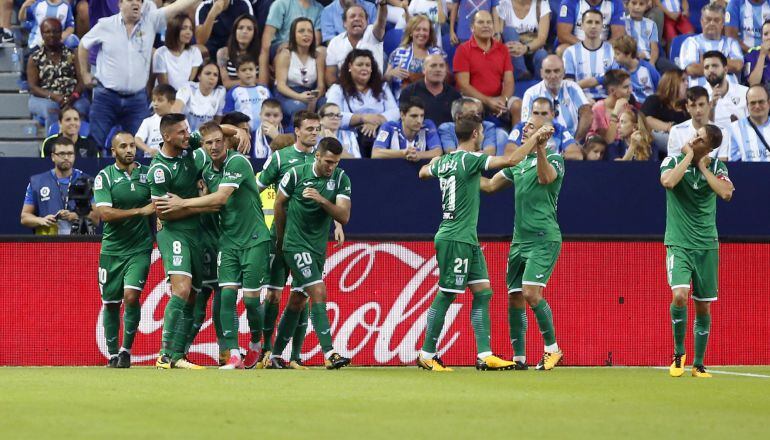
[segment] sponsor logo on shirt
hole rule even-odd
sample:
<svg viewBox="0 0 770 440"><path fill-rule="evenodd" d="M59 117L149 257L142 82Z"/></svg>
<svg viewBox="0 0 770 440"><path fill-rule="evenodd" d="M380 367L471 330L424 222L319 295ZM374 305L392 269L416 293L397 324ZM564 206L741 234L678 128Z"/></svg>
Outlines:
<svg viewBox="0 0 770 440"><path fill-rule="evenodd" d="M165 183L165 175L162 169L158 168L157 168L153 174L153 179L156 184Z"/></svg>

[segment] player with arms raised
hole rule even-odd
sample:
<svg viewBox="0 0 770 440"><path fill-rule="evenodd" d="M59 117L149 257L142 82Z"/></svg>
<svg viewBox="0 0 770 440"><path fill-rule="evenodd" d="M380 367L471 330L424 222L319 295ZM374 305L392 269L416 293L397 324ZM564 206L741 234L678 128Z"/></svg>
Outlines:
<svg viewBox="0 0 770 440"><path fill-rule="evenodd" d="M734 187L728 176L728 170L724 163L709 157L709 153L718 148L722 141L722 131L715 125L708 124L698 129L695 137L686 144L678 156L669 156L662 162L660 181L666 191L667 211L664 243L666 247L666 270L673 297L670 307L675 349L669 372L672 377L683 376L686 359L684 344L687 324L687 303L691 281L696 312L694 324L695 354L691 373L693 377L706 378L711 377L703 365L711 325L710 304L718 298L718 258L719 246L716 225L716 195L727 202L731 199Z"/></svg>

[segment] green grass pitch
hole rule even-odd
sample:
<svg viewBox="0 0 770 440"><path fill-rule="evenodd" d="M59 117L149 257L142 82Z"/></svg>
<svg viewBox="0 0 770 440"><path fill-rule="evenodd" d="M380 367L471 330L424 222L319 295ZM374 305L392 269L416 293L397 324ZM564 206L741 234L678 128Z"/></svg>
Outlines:
<svg viewBox="0 0 770 440"><path fill-rule="evenodd" d="M713 379L696 379L689 376L670 378L666 370L647 368L561 368L548 372L479 372L468 368L445 374L420 371L416 368L350 368L339 371L267 371L263 370L231 371L163 371L136 367L126 371L97 368L0 368L0 439L86 439L90 438L161 439L348 439L554 438L613 438L741 439L770 438L767 425L770 420L770 367L725 367L712 370L754 375L715 374Z"/></svg>

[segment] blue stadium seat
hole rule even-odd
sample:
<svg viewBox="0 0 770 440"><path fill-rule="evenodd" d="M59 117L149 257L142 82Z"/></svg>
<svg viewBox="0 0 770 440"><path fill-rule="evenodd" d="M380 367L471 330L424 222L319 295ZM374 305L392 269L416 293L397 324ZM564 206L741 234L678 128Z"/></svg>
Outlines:
<svg viewBox="0 0 770 440"><path fill-rule="evenodd" d="M383 50L385 59L384 62L388 62L387 61L391 52L395 50L400 44L401 40L403 36L403 29L392 29L386 31L384 36L383 43Z"/></svg>
<svg viewBox="0 0 770 440"><path fill-rule="evenodd" d="M450 34L447 32L442 35L442 47L444 51L447 55L448 71L452 72L453 59L455 53L456 47L451 44Z"/></svg>
<svg viewBox="0 0 770 440"><path fill-rule="evenodd" d="M696 34L683 34L675 37L670 44L669 59L673 62L678 65L678 59L679 61L681 47L685 39Z"/></svg>
<svg viewBox="0 0 770 440"><path fill-rule="evenodd" d="M79 135L86 137L90 134L90 124L86 121L81 121L81 126L79 131ZM47 134L47 136L51 136L60 132L60 128L58 122L56 122L49 127Z"/></svg>

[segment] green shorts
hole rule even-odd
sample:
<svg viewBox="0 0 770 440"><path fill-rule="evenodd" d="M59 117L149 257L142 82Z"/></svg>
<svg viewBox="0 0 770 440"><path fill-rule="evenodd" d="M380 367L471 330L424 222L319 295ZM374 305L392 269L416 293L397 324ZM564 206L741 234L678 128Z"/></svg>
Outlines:
<svg viewBox="0 0 770 440"><path fill-rule="evenodd" d="M217 287L218 283L217 268L217 248L211 246L207 242L204 246L202 253L202 282L203 286L213 289Z"/></svg>
<svg viewBox="0 0 770 440"><path fill-rule="evenodd" d="M195 236L196 231L171 231L167 228L163 228L158 232L157 237L158 248L160 250L166 275L183 275L192 278L192 289L199 292L202 282L203 269L202 266L202 252L199 244L199 237Z"/></svg>
<svg viewBox="0 0 770 440"><path fill-rule="evenodd" d="M121 256L100 254L98 272L98 276L99 286L103 303L120 303L123 298L125 289L132 289L141 292L145 285L150 266L151 256L150 251L125 256Z"/></svg>
<svg viewBox="0 0 770 440"><path fill-rule="evenodd" d="M485 257L479 245L447 240L435 240L436 255L439 271L439 289L444 292L453 293L464 293L467 286L473 284L489 282L488 272Z"/></svg>
<svg viewBox="0 0 770 440"><path fill-rule="evenodd" d="M555 267L561 248L561 242L555 241L538 241L536 242L512 242L510 248L508 259L506 281L509 293L522 291L522 285L533 285L545 288Z"/></svg>
<svg viewBox="0 0 770 440"><path fill-rule="evenodd" d="M300 290L316 284L322 283L324 274L325 255L315 252L301 249L299 250L284 250L283 255L285 263L293 277L292 290Z"/></svg>
<svg viewBox="0 0 770 440"><path fill-rule="evenodd" d="M250 291L256 291L260 290L267 284L269 267L269 242L265 241L245 249L221 249L218 255L217 262L219 287L238 287Z"/></svg>
<svg viewBox="0 0 770 440"><path fill-rule="evenodd" d="M693 299L699 301L716 301L718 296L718 279L719 249L688 249L676 246L667 246L666 266L668 281L672 290L678 288L689 288L692 281L693 293Z"/></svg>
<svg viewBox="0 0 770 440"><path fill-rule="evenodd" d="M281 258L281 255L276 252L275 242L272 238L270 242L269 269L269 273L267 287L274 290L282 290L286 284L289 274L289 270L283 258ZM296 283L292 282L293 286Z"/></svg>

